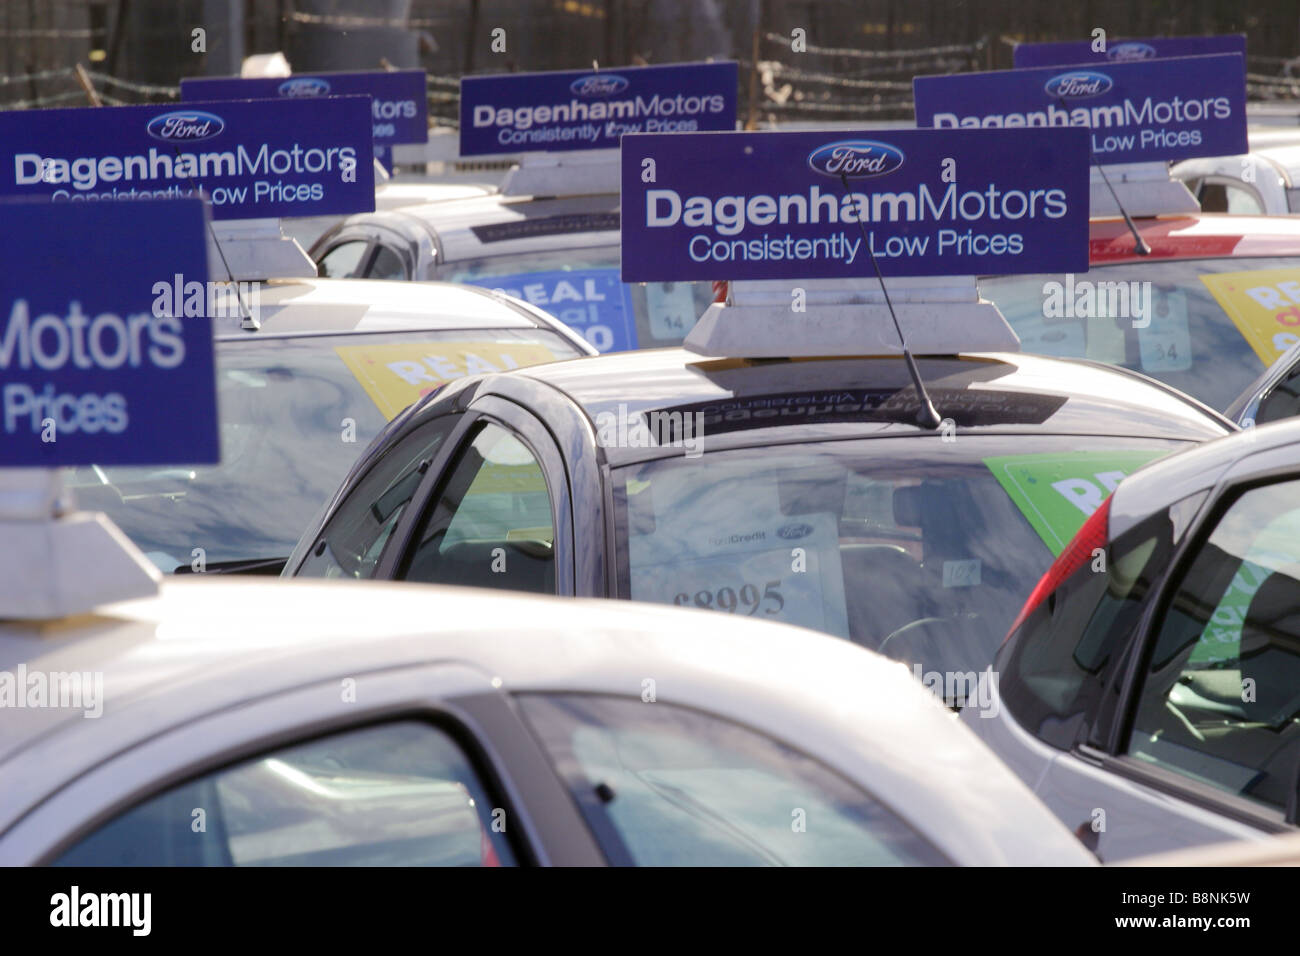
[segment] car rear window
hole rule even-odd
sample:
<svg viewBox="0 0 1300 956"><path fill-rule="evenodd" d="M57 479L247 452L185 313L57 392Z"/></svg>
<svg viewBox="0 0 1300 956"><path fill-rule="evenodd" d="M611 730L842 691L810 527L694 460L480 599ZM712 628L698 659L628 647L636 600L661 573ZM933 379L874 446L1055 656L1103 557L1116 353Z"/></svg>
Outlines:
<svg viewBox="0 0 1300 956"><path fill-rule="evenodd" d="M288 557L304 529L345 476L351 464L390 418L424 394L457 377L577 356L575 348L561 336L546 329L497 329L437 332L360 334L219 340L216 349L222 463L214 466L123 467L91 466L73 470L67 479L82 507L103 511L165 572L184 566L197 571L222 562Z"/></svg>
<svg viewBox="0 0 1300 956"><path fill-rule="evenodd" d="M981 294L995 302L1020 338L1023 351L1059 357L1093 359L1142 372L1185 392L1222 412L1270 365L1300 338L1300 267L1293 258L1242 257L1132 263L1096 267L1078 276L1040 275L984 278L979 281Z"/></svg>
<svg viewBox="0 0 1300 956"><path fill-rule="evenodd" d="M957 687L948 674L965 674L988 666L1021 605L1056 554L1125 473L1177 446L1161 441L1057 436L962 436L949 443L936 436L826 442L713 452L626 466L613 473L619 595L630 599L691 606L802 625L849 639L907 663L933 690L935 674L946 688ZM961 705L962 697L944 691L949 703Z"/></svg>

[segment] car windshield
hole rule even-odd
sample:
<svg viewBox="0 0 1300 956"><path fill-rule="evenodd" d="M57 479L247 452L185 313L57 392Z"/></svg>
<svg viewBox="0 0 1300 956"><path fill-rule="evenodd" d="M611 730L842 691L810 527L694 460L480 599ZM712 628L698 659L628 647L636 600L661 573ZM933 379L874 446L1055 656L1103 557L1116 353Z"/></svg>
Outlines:
<svg viewBox="0 0 1300 956"><path fill-rule="evenodd" d="M580 333L600 352L678 346L713 299L712 284L703 282L621 283L619 276L619 249L612 245L570 250L511 254L447 263L440 268L438 278L498 289L541 308Z"/></svg>
<svg viewBox="0 0 1300 956"><path fill-rule="evenodd" d="M1023 351L1052 356L1098 360L1142 372L1223 411L1281 354L1300 339L1300 268L1293 259L1256 257L1144 262L1095 267L1081 276L1039 275L984 278L978 282L982 295L995 302L1021 339Z"/></svg>
<svg viewBox="0 0 1300 956"><path fill-rule="evenodd" d="M198 571L222 562L284 558L347 473L349 467L387 421L423 394L456 377L576 356L575 348L555 333L544 329L500 329L439 332L356 334L219 340L216 351L222 463L210 466L126 467L85 466L70 472L67 479L81 507L105 512L165 573L181 567Z"/></svg>
<svg viewBox="0 0 1300 956"><path fill-rule="evenodd" d="M835 441L705 453L698 457L663 458L618 469L613 476L620 597L691 606L795 624L841 636L902 661L933 687L929 676L972 672L988 664L1034 585L1085 520L1125 475L1177 446L1176 442L1079 436L964 436L948 443L932 436Z"/></svg>

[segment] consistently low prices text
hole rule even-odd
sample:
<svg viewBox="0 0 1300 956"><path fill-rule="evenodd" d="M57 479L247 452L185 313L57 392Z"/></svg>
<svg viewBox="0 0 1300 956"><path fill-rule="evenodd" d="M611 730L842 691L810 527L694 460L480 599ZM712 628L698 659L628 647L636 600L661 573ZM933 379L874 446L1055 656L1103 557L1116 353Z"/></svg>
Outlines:
<svg viewBox="0 0 1300 956"><path fill-rule="evenodd" d="M1045 129L1013 132L981 130L956 134L922 130L875 131L858 135L817 133L731 133L667 136L644 134L624 137L622 150L623 240L622 275L626 282L718 279L846 278L871 275L873 255L885 275L905 276L1087 270L1088 156L1084 130Z"/></svg>

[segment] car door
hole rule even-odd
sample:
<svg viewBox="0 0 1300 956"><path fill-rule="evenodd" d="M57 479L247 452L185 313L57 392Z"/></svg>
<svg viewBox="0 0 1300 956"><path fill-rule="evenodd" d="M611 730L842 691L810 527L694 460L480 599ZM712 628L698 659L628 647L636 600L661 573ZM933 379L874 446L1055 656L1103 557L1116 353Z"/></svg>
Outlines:
<svg viewBox="0 0 1300 956"><path fill-rule="evenodd" d="M418 508L408 508L380 560L376 578L527 591L533 593L571 595L575 593L573 510L569 481L558 445L541 422L520 406L496 395L477 398L451 437L447 451L437 456L420 488Z"/></svg>
<svg viewBox="0 0 1300 956"><path fill-rule="evenodd" d="M0 864L111 865L600 865L605 861L544 752L488 676L462 663L412 666L356 675L350 699L346 681L328 680L269 695L168 730L116 754L49 795L0 840Z"/></svg>
<svg viewBox="0 0 1300 956"><path fill-rule="evenodd" d="M1039 793L1054 807L1074 803L1071 813L1081 821L1104 820L1098 847L1104 858L1289 830L1297 821L1297 788L1300 783L1300 481L1293 472L1261 483L1254 479L1228 486L1184 553L1175 560L1146 612L1140 642L1135 646L1109 753L1083 748L1052 763ZM1096 805L1088 808L1074 794L1091 798Z"/></svg>

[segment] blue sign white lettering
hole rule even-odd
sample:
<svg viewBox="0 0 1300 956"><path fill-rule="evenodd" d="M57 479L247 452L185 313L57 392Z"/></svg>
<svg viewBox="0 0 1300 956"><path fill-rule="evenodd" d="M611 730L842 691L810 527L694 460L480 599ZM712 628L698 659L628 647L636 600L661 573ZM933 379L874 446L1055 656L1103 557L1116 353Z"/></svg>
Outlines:
<svg viewBox="0 0 1300 956"><path fill-rule="evenodd" d="M600 352L624 351L638 346L634 311L629 290L619 279L618 269L597 269L534 272L480 277L464 280L468 283L500 291L528 302L550 313L583 336Z"/></svg>
<svg viewBox="0 0 1300 956"><path fill-rule="evenodd" d="M1096 67L1065 69L1058 67L915 78L913 82L917 124L944 129L1080 126L1091 129L1090 147L1098 162L1105 164L1151 161L1170 161L1202 156L1232 155L1247 152L1244 59L1239 53L1210 56L1136 61Z"/></svg>
<svg viewBox="0 0 1300 956"><path fill-rule="evenodd" d="M1089 40L1069 42L1021 43L1016 45L1013 52L1014 68L1023 68L1091 64L1105 64L1164 58L1234 53L1246 54L1246 37L1242 34L1196 37L1158 37L1107 41L1102 50L1094 49L1095 41Z"/></svg>
<svg viewBox="0 0 1300 956"><path fill-rule="evenodd" d="M197 196L201 190L211 201L213 219L265 218L341 214L374 210L374 175L368 101L361 96L205 103L178 108L174 105L0 112L0 197L44 197L58 202Z"/></svg>
<svg viewBox="0 0 1300 956"><path fill-rule="evenodd" d="M1086 130L1065 128L1015 131L982 130L956 134L929 130L876 130L862 136L819 132L722 133L687 135L639 134L625 137L622 146L622 277L627 282L724 279L848 278L873 276L872 255L886 276L1034 273L1087 270L1088 163Z"/></svg>
<svg viewBox="0 0 1300 956"><path fill-rule="evenodd" d="M86 464L205 464L219 461L219 452L211 322L207 312L174 307L174 288L191 289L203 300L208 286L205 209L198 199L71 204L8 202L1 207L5 228L0 231L0 467L46 467Z"/></svg>
<svg viewBox="0 0 1300 956"><path fill-rule="evenodd" d="M428 111L425 74L422 69L327 73L280 78L204 77L181 79L181 93L183 102L275 98L306 99L330 96L364 95L371 97L371 125L374 142L378 145L426 142L428 137Z"/></svg>
<svg viewBox="0 0 1300 956"><path fill-rule="evenodd" d="M461 78L460 117L460 151L462 155L617 148L624 132L684 132L731 130L735 127L738 72L734 61L625 68L616 74L593 71L579 71L470 76Z"/></svg>

